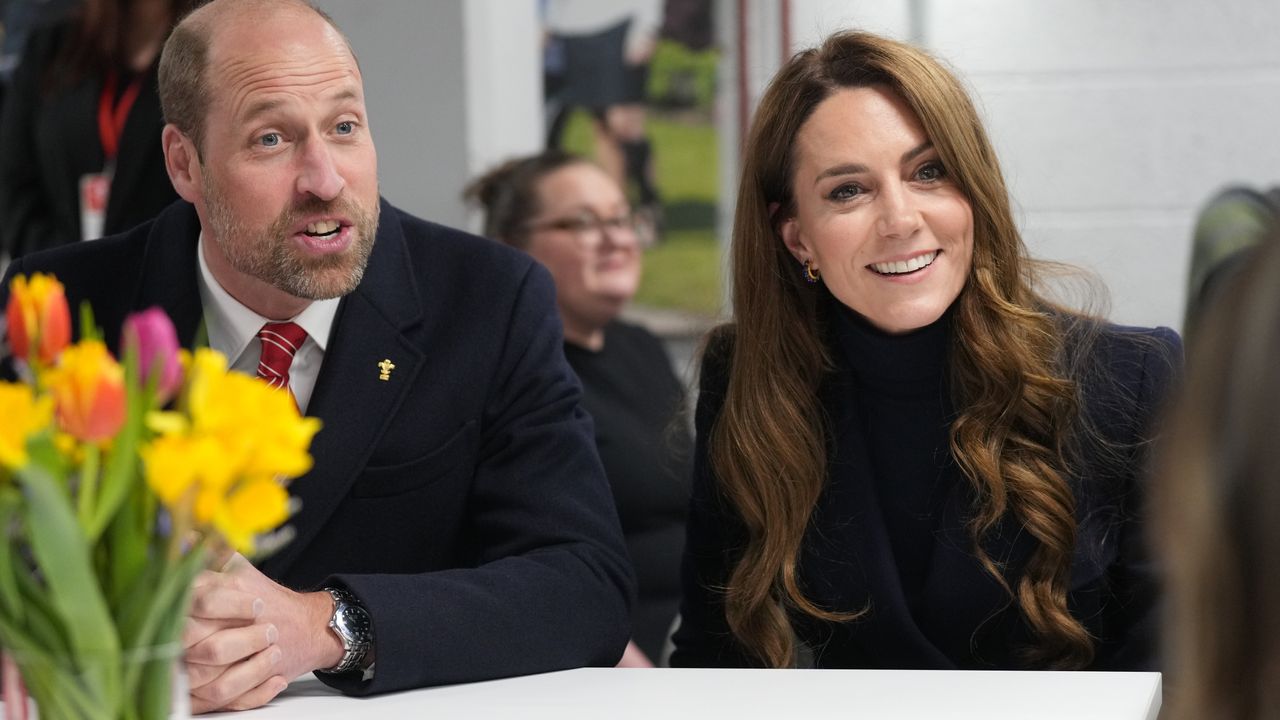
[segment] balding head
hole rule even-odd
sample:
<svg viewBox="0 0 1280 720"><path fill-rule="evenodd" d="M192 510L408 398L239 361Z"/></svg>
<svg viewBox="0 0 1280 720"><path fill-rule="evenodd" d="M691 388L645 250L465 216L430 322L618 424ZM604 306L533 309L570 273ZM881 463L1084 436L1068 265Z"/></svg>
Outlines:
<svg viewBox="0 0 1280 720"><path fill-rule="evenodd" d="M161 55L158 74L160 100L165 122L172 124L193 141L198 153L202 149L211 93L208 71L212 49L229 34L234 35L250 29L259 29L296 14L319 16L342 38L354 60L350 44L328 15L307 0L212 0L191 12L178 23L166 42Z"/></svg>

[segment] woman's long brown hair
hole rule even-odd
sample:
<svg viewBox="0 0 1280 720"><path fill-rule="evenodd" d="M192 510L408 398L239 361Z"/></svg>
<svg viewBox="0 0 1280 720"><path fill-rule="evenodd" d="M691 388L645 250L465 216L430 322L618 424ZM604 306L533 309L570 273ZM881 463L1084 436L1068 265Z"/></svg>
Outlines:
<svg viewBox="0 0 1280 720"><path fill-rule="evenodd" d="M762 97L746 146L732 241L735 322L730 379L723 408L712 429L710 457L719 487L746 525L747 540L724 588L727 620L738 641L767 666L794 665L796 652L790 612L838 622L860 614L818 607L806 597L796 570L802 539L827 478L827 432L818 398L819 385L832 366L822 339L824 287L807 283L777 234L777 223L795 213L792 187L795 137L816 106L840 88L884 86L898 94L914 111L952 178L971 204L974 220L973 265L955 312L951 357L952 389L959 414L951 429L951 451L979 500L970 527L979 562L1009 591L1035 636L1037 646L1027 649L1029 665L1073 669L1090 664L1094 640L1068 610L1067 593L1075 533L1075 499L1068 481L1067 443L1078 413L1077 391L1064 362L1062 315L1033 291L1033 269L1014 222L998 161L972 104L958 80L937 61L915 48L867 33L849 32L832 36L821 47L798 54L779 71ZM998 563L981 549L983 536L1010 512L1038 544L1014 588L1008 584Z"/></svg>

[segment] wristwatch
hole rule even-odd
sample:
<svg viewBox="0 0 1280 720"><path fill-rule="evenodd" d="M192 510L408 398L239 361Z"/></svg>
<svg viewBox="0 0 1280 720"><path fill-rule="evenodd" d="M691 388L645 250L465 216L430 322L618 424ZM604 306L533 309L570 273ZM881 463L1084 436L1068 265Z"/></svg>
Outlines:
<svg viewBox="0 0 1280 720"><path fill-rule="evenodd" d="M336 634L343 644L344 654L338 665L319 671L334 674L361 669L372 644L372 624L368 613L351 593L341 588L323 588L333 597L334 609L328 627Z"/></svg>

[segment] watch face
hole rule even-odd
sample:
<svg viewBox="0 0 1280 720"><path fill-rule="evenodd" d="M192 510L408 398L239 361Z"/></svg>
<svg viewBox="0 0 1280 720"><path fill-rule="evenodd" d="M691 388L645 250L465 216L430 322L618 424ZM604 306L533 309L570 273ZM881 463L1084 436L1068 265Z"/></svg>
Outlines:
<svg viewBox="0 0 1280 720"><path fill-rule="evenodd" d="M344 639L344 644L356 644L367 643L371 630L369 618L366 612L358 606L344 601L335 610L333 621L335 629Z"/></svg>

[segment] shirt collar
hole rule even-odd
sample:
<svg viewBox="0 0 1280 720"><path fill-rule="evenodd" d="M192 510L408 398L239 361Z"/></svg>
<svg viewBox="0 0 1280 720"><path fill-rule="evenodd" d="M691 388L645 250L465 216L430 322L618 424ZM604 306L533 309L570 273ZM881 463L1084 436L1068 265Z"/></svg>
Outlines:
<svg viewBox="0 0 1280 720"><path fill-rule="evenodd" d="M232 364L246 349L268 319L246 307L228 293L218 282L207 265L204 252L206 240L202 231L197 249L199 288L210 347L223 353ZM312 302L301 313L290 319L306 331L310 340L315 342L322 352L327 349L327 341L335 318L340 297Z"/></svg>

